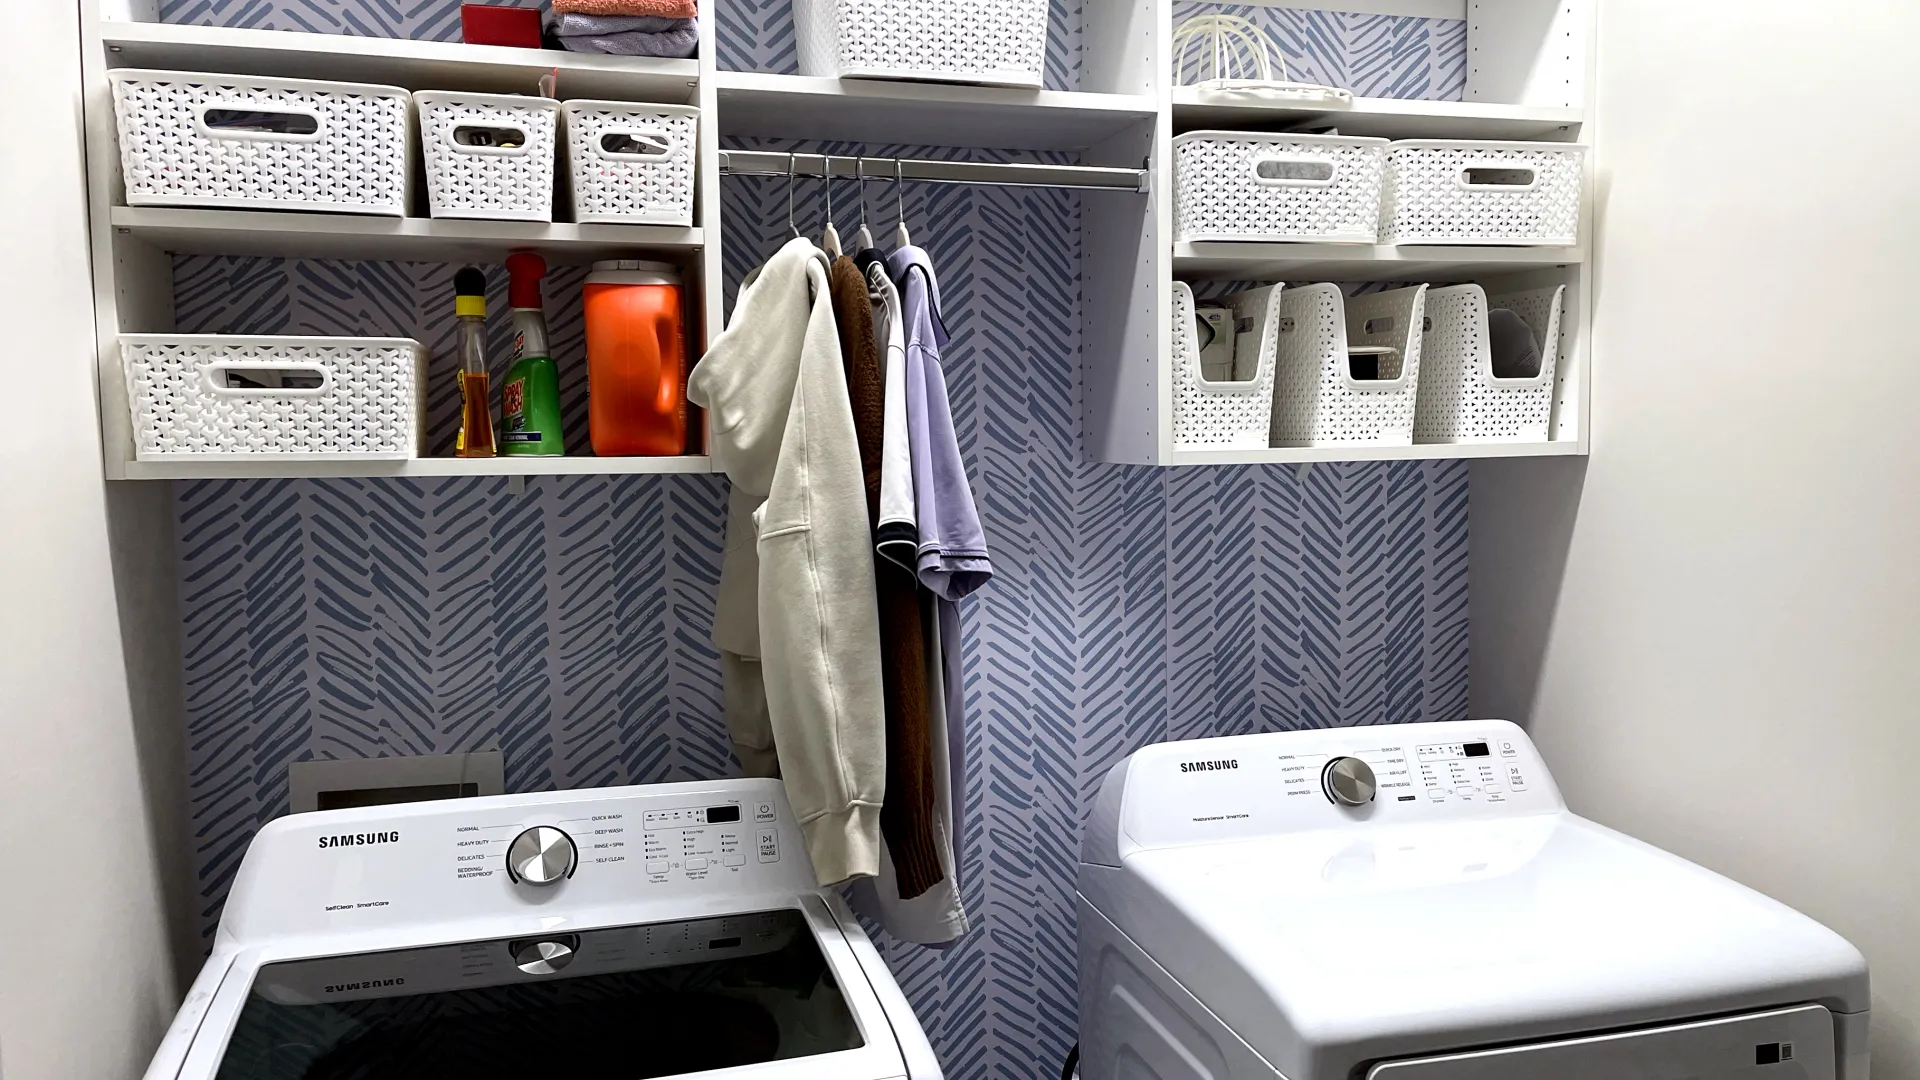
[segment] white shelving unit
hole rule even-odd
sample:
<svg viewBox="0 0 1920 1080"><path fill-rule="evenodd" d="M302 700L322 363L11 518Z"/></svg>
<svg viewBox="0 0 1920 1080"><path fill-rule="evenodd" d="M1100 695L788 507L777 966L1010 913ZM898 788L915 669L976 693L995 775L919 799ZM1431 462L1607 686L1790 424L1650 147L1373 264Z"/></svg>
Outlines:
<svg viewBox="0 0 1920 1080"><path fill-rule="evenodd" d="M1078 91L1061 91L832 79L715 69L714 18L702 19L699 60L662 60L305 33L161 24L153 0L91 0L86 29L86 123L95 252L100 395L108 477L127 480L268 476L458 476L710 471L708 457L425 460L402 463L145 463L134 461L117 337L173 329L171 253L433 261L496 261L512 248L536 249L558 264L625 256L665 259L681 264L692 290L691 346L699 351L722 323L720 148L725 138L758 136L880 144L899 143L1072 153L1085 165L1147 170L1147 191L1083 192L1083 436L1089 458L1166 466L1580 454L1587 452L1590 194L1579 245L1563 248L1171 243L1171 138L1182 131L1212 127L1275 130L1328 123L1360 136L1587 141L1593 0L1462 0L1468 17L1469 72L1465 102L1360 98L1343 110L1211 103L1169 78L1172 0L1091 0L1083 6ZM411 88L532 93L541 74L555 72L559 97L692 103L702 111L695 225L689 228L468 221L398 218L124 206L107 70L140 67L382 83ZM1568 283L1553 440L1549 443L1175 452L1171 440L1171 282L1184 280L1476 281L1499 290Z"/></svg>
<svg viewBox="0 0 1920 1080"><path fill-rule="evenodd" d="M1089 151L1099 164L1118 164L1144 151L1152 174L1151 206L1143 217L1110 196L1086 197L1083 434L1088 456L1099 461L1160 465L1241 464L1579 455L1588 452L1590 277L1586 265L1593 226L1591 156L1583 192L1580 242L1571 247L1416 247L1267 243L1173 243L1172 238L1172 136L1196 129L1284 130L1332 124L1343 134L1378 137L1591 142L1585 90L1592 80L1591 32L1598 0L1465 0L1469 63L1464 102L1357 98L1349 109L1324 109L1282 104L1208 103L1197 89L1172 85L1170 75L1171 4L1162 1L1152 44L1160 122L1149 145L1119 137ZM1567 284L1550 442L1460 445L1346 446L1212 451L1173 449L1172 281L1190 281L1476 282L1497 293ZM1275 0L1278 6L1340 8L1339 0ZM1368 10L1392 13L1391 3Z"/></svg>
<svg viewBox="0 0 1920 1080"><path fill-rule="evenodd" d="M548 458L497 457L492 459L422 458L409 461L335 461L129 462L125 465L125 479L177 480L329 476L446 477L606 475L702 473L712 472L711 460L704 456L602 458L587 456Z"/></svg>
<svg viewBox="0 0 1920 1080"><path fill-rule="evenodd" d="M357 216L181 208L112 206L109 219L117 235L125 235L174 253L448 262L497 258L504 250L535 249L555 264L588 263L644 248L659 251L699 252L705 244L701 228Z"/></svg>

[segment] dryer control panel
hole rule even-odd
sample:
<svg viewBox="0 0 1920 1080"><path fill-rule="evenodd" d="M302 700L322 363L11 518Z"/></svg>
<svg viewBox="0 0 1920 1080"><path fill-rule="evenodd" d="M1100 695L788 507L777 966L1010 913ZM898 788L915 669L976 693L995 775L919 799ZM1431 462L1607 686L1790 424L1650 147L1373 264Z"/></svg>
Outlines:
<svg viewBox="0 0 1920 1080"><path fill-rule="evenodd" d="M1506 721L1464 721L1279 732L1160 744L1144 748L1114 767L1105 781L1086 839L1088 853L1119 851L1331 829L1353 829L1552 812L1565 809L1550 775L1523 730Z"/></svg>

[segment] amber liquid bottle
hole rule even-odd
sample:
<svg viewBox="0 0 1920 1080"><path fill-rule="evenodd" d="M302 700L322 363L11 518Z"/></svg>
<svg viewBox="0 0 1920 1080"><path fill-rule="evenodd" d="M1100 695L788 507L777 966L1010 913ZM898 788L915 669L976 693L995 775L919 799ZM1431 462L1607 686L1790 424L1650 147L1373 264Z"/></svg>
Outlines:
<svg viewBox="0 0 1920 1080"><path fill-rule="evenodd" d="M455 275L460 360L461 422L456 444L455 456L465 458L490 458L497 455L490 403L489 368L485 352L485 282L483 273L475 267L465 267Z"/></svg>

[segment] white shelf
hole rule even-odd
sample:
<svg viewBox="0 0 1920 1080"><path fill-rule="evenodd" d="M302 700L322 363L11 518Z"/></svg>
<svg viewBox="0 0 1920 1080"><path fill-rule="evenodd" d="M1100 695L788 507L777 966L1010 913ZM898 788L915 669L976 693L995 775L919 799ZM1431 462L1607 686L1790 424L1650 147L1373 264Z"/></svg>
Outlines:
<svg viewBox="0 0 1920 1080"><path fill-rule="evenodd" d="M719 70L715 75L719 130L727 136L750 136L1031 150L1080 150L1101 142L1129 127L1150 122L1157 113L1152 98L1144 96L814 77Z"/></svg>
<svg viewBox="0 0 1920 1080"><path fill-rule="evenodd" d="M1574 440L1528 443L1422 444L1407 446L1332 446L1243 450L1173 450L1170 465L1303 464L1331 462L1397 460L1444 460L1519 457L1574 456L1587 454L1587 449Z"/></svg>
<svg viewBox="0 0 1920 1080"><path fill-rule="evenodd" d="M694 99L699 78L697 61L593 55L568 52L288 31L261 30L143 22L103 22L100 26L109 66L149 68L376 83L418 89L535 93L540 75L557 70L557 93L562 98L598 98L686 103Z"/></svg>
<svg viewBox="0 0 1920 1080"><path fill-rule="evenodd" d="M1584 263L1586 251L1578 247L1467 247L1215 242L1174 244L1173 265L1175 276L1294 281L1363 281L1464 280L1499 274Z"/></svg>
<svg viewBox="0 0 1920 1080"><path fill-rule="evenodd" d="M172 253L445 262L494 260L510 249L536 249L555 263L586 263L647 250L700 250L705 240L699 228L388 217L232 210L115 206L110 213L115 230Z"/></svg>
<svg viewBox="0 0 1920 1080"><path fill-rule="evenodd" d="M124 479L178 480L260 478L548 476L709 473L713 470L709 456L663 457L500 457L489 459L423 458L406 461L337 461L313 460L201 462L124 462Z"/></svg>
<svg viewBox="0 0 1920 1080"><path fill-rule="evenodd" d="M1364 137L1574 141L1585 121L1581 109L1430 100L1357 98L1349 110L1281 105L1202 103L1200 91L1192 87L1174 87L1172 94L1175 133L1206 128L1279 130L1303 126L1336 125L1342 134Z"/></svg>

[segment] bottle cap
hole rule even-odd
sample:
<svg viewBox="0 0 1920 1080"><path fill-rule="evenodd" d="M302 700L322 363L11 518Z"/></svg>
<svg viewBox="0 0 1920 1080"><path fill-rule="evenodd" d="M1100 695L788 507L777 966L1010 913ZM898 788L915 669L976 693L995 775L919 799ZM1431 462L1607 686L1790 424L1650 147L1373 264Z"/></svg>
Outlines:
<svg viewBox="0 0 1920 1080"><path fill-rule="evenodd" d="M661 285L680 286L679 269L671 263L639 260L610 260L595 262L585 283L589 285Z"/></svg>
<svg viewBox="0 0 1920 1080"><path fill-rule="evenodd" d="M484 317L486 313L485 286L485 274L477 268L469 266L457 271L454 278L456 297L456 315L462 317Z"/></svg>
<svg viewBox="0 0 1920 1080"><path fill-rule="evenodd" d="M509 294L511 307L518 309L542 309L541 282L547 270L547 265L539 253L520 251L509 254L504 263L510 274Z"/></svg>

